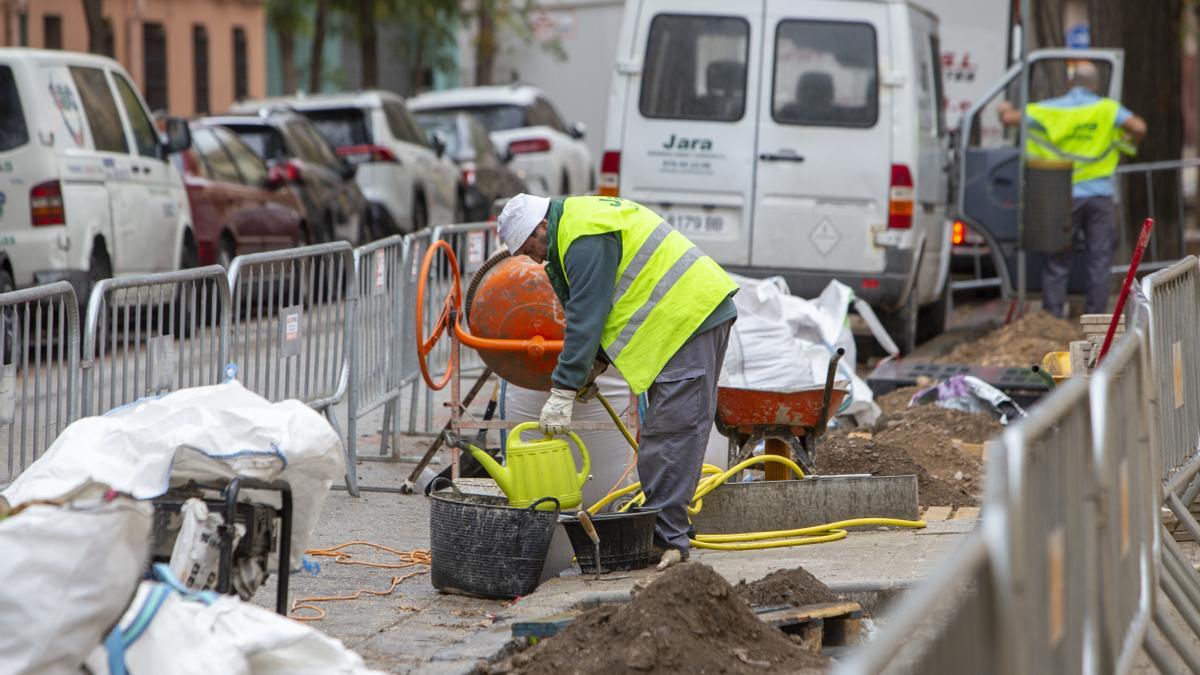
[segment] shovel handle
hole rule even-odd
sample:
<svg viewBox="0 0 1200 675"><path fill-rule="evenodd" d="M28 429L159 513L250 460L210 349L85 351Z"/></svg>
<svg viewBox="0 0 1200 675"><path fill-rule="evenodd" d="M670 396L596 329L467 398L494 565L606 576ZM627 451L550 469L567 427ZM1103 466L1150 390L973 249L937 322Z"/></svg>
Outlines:
<svg viewBox="0 0 1200 675"><path fill-rule="evenodd" d="M576 514L585 532L593 544L599 544L599 538L592 521L586 510L581 509Z"/></svg>

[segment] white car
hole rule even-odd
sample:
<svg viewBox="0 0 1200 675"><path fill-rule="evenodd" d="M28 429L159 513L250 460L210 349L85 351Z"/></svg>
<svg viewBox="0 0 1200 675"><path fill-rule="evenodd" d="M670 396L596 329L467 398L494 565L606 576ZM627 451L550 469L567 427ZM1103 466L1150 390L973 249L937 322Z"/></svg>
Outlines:
<svg viewBox="0 0 1200 675"><path fill-rule="evenodd" d="M580 121L567 126L541 89L526 85L472 87L424 93L408 100L409 108L415 112L460 111L474 114L489 132L493 143L502 155L510 159L514 169L527 183L532 191L545 195L565 195L589 193L595 189L595 170L591 153L584 141L585 127Z"/></svg>
<svg viewBox="0 0 1200 675"><path fill-rule="evenodd" d="M693 0L631 0L625 4L610 97L599 193L627 198L654 209L730 271L753 277L782 276L796 295L814 298L835 278L878 309L902 352L912 351L920 329L939 333L947 312L951 224L947 216L948 144L943 105L941 63L936 16L904 0L743 0L737 3Z"/></svg>
<svg viewBox="0 0 1200 675"><path fill-rule="evenodd" d="M461 222L463 218L462 199L459 188L459 171L451 159L444 155L444 148L433 143L405 106L403 98L388 91L371 90L349 93L310 95L241 101L232 105L232 113L253 114L265 108L287 107L307 117L338 154L357 167L355 181L371 205L372 227L376 236L415 231L427 226Z"/></svg>
<svg viewBox="0 0 1200 675"><path fill-rule="evenodd" d="M186 120L166 118L167 140L160 136L144 102L126 71L113 59L58 50L0 49L0 249L6 260L0 268L0 291L67 279L83 304L94 282L104 278L175 270L194 265L197 257L188 199L181 177L167 157L190 146L191 139Z"/></svg>

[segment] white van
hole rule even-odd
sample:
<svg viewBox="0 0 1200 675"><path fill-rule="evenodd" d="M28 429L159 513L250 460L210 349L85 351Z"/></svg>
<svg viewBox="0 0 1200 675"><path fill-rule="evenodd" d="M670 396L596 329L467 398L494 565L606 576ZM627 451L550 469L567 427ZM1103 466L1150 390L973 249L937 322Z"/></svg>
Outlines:
<svg viewBox="0 0 1200 675"><path fill-rule="evenodd" d="M631 0L626 4L612 84L600 183L600 194L617 195L651 206L729 270L750 276L783 275L796 295L814 297L834 278L851 286L857 294L881 310L901 350L909 351L917 340L918 308L927 308L921 328L935 334L944 325L950 228L946 215L948 139L944 122L936 16L910 3L894 0Z"/></svg>
<svg viewBox="0 0 1200 675"><path fill-rule="evenodd" d="M186 120L168 117L166 141L158 132L142 98L124 69L112 59L79 53L28 49L0 49L0 249L8 259L0 267L0 285L22 287L64 279L72 282L82 304L95 281L105 277L168 271L195 264L196 254L187 195L180 176L166 157L191 145Z"/></svg>

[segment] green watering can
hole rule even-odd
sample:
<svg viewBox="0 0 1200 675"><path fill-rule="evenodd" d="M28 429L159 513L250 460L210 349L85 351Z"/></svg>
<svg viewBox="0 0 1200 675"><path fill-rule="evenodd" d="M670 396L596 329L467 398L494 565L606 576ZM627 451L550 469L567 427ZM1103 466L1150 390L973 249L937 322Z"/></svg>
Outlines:
<svg viewBox="0 0 1200 675"><path fill-rule="evenodd" d="M545 497L556 497L563 512L574 508L582 502L582 487L589 475L590 459L584 444L574 432L568 432L568 436L578 448L583 460L582 469L576 474L574 460L567 441L548 436L540 440L525 442L520 437L522 432L537 428L537 422L525 422L512 429L507 439L506 466L501 466L486 452L466 442L459 442L460 447L468 450L494 480L506 495L512 507L524 508ZM538 510L554 510L555 504L548 502L538 506Z"/></svg>

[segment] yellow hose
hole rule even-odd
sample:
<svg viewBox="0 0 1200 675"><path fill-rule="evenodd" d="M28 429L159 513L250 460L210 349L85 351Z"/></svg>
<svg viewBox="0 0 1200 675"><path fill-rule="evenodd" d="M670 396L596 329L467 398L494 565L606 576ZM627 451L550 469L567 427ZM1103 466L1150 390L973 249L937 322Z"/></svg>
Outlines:
<svg viewBox="0 0 1200 675"><path fill-rule="evenodd" d="M764 532L725 534L699 534L689 541L693 547L720 550L750 550L776 548L831 542L843 539L848 535L847 527L880 526L914 528L918 529L926 527L926 521L867 517L796 529ZM782 463L801 479L805 477L803 470L789 458L775 455L760 455L745 460L725 471L711 464L703 464L701 478L688 509L689 517L701 512L703 498L734 475L753 464ZM633 498L617 510L622 513L632 507L644 504L646 496L640 489L640 482L613 491L587 509L590 514L594 514L617 499L636 492ZM636 452L638 446L615 412L601 396L600 400Z"/></svg>

